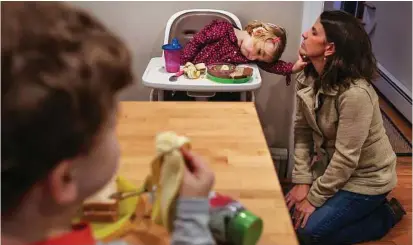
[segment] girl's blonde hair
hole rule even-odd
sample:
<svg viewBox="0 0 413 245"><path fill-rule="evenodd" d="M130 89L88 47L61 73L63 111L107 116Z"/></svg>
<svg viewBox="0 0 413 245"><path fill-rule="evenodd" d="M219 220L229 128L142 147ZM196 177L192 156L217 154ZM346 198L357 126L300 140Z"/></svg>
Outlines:
<svg viewBox="0 0 413 245"><path fill-rule="evenodd" d="M278 44L274 54L273 55L273 60L274 62L278 60L279 60L285 49L287 40L286 37L286 30L283 28L279 26L270 23L266 23L259 21L255 20L251 22L244 28L246 32L247 31L250 36L253 36L253 33L255 29L262 28L266 31L263 31L259 33L255 33L254 36L257 40L262 41L273 40L277 38L279 38Z"/></svg>

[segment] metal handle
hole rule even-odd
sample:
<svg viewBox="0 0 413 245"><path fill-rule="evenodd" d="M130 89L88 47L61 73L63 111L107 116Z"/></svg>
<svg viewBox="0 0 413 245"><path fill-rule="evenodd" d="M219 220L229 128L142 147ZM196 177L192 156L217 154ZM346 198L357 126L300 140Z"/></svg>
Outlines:
<svg viewBox="0 0 413 245"><path fill-rule="evenodd" d="M132 197L141 195L142 194L146 192L146 190L132 190L134 191L118 192L114 193L108 198L114 199L121 200Z"/></svg>

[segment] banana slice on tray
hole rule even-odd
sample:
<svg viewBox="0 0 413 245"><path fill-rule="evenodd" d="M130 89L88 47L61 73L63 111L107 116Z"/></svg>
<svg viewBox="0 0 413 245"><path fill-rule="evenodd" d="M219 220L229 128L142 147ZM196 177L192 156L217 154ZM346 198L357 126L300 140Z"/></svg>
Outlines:
<svg viewBox="0 0 413 245"><path fill-rule="evenodd" d="M193 63L189 62L187 62L184 67L184 73L188 79L196 79L200 78L200 76L206 72L206 67L204 63L199 63L195 65Z"/></svg>

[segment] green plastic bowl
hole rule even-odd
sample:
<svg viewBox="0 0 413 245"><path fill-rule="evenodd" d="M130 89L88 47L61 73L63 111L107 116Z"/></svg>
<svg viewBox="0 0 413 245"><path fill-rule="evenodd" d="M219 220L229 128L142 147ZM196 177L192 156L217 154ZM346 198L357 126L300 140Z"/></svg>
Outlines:
<svg viewBox="0 0 413 245"><path fill-rule="evenodd" d="M207 73L207 78L211 80L212 81L219 83L228 84L239 84L246 83L250 81L252 77L243 78L237 79L225 78L221 78L210 75L212 74Z"/></svg>

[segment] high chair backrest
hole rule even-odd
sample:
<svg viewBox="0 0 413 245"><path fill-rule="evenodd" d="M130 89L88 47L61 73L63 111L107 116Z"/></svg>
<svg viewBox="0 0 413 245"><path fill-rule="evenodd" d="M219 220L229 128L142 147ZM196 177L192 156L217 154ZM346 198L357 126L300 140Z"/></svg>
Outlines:
<svg viewBox="0 0 413 245"><path fill-rule="evenodd" d="M167 23L166 27L165 32L164 44L170 43L173 38L177 38L182 46L186 45L187 42L192 39L193 35L200 31L201 29L215 19L226 20L232 23L241 29L242 29L241 23L239 19L233 14L229 12L221 10L207 9L191 9L189 10L185 10L178 12L171 16Z"/></svg>

